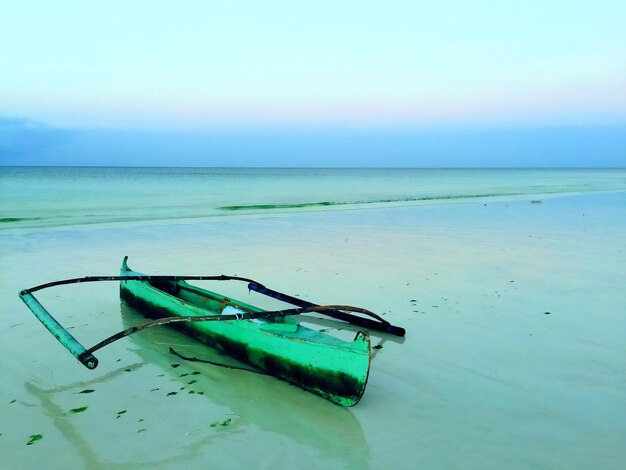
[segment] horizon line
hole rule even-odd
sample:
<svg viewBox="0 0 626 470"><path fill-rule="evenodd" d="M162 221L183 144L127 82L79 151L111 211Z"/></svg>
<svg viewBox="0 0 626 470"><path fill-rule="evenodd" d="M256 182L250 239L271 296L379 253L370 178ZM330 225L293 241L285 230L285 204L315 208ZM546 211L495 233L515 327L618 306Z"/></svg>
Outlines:
<svg viewBox="0 0 626 470"><path fill-rule="evenodd" d="M339 166L335 167L319 166L180 166L158 165L137 166L135 165L124 166L114 165L4 165L0 163L0 168L99 168L132 169L158 168L167 169L257 169L312 170L316 169L335 170L451 170L626 170L626 165L622 166L545 166L474 166L444 167L400 166Z"/></svg>

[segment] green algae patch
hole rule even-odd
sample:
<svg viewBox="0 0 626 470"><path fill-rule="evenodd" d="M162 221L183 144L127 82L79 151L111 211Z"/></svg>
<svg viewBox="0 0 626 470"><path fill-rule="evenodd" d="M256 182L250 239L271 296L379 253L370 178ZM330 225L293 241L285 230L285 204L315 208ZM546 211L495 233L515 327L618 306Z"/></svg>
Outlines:
<svg viewBox="0 0 626 470"><path fill-rule="evenodd" d="M26 445L31 445L38 441L42 440L43 439L43 435L41 434L35 434L30 436L28 442L27 441Z"/></svg>
<svg viewBox="0 0 626 470"><path fill-rule="evenodd" d="M217 208L220 210L231 211L252 210L285 209L329 206L351 204L344 202L320 201L322 202L295 203L279 204L263 204L241 205L222 206Z"/></svg>
<svg viewBox="0 0 626 470"><path fill-rule="evenodd" d="M223 206L217 207L218 210L227 211L267 210L294 209L350 205L354 206L363 205L398 203L407 203L435 201L474 199L488 198L506 196L515 196L523 194L505 192L499 193L495 192L493 193L469 194L461 194L457 195L451 194L397 198L390 198L348 201L321 201L298 203L264 204L234 205Z"/></svg>
<svg viewBox="0 0 626 470"><path fill-rule="evenodd" d="M6 217L4 218L0 218L0 223L7 223L23 221L34 220L38 220L41 218L39 217Z"/></svg>
<svg viewBox="0 0 626 470"><path fill-rule="evenodd" d="M70 415L71 414L74 414L81 413L87 410L88 408L87 406L83 406L83 407L74 408L69 410Z"/></svg>
<svg viewBox="0 0 626 470"><path fill-rule="evenodd" d="M229 426L232 421L232 418L229 418L225 420L220 422L221 421L217 421L210 424L210 427L224 427Z"/></svg>

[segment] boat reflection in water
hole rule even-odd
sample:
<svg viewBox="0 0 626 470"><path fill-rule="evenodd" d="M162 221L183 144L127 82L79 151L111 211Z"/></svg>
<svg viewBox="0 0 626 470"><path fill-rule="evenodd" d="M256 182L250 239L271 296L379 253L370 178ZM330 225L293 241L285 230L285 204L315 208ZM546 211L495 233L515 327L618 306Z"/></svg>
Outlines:
<svg viewBox="0 0 626 470"><path fill-rule="evenodd" d="M103 351L100 368L85 372L94 379L57 387L31 382L25 384L28 393L36 398L58 432L54 436L46 432L46 441L53 441L56 448L65 449L59 461L88 468L111 465L174 465L182 463L219 463L223 466L257 463L262 467L308 456L333 465L367 467L369 448L359 422L352 411L271 376L197 362L184 361L170 352L170 348L185 356L201 358L250 370L248 365L237 361L169 327L160 327L142 331ZM143 315L121 303L122 322L125 328L145 322ZM73 410L84 407L85 411L73 414ZM233 448L240 449L233 455Z"/></svg>
<svg viewBox="0 0 626 470"><path fill-rule="evenodd" d="M95 468L111 465L141 466L148 465L177 465L181 462L238 466L254 463L264 467L276 464L295 465L303 458L310 457L317 463L343 467L368 467L369 447L360 424L351 409L338 405L271 376L198 362L185 361L170 352L170 347L185 357L194 357L245 369L250 367L205 345L170 327L159 327L141 331L102 351L100 367L94 371L81 370L80 375L86 379L62 386L53 385L63 383L62 375L55 375L44 381L26 381L25 386L29 396L36 398L56 433L44 432L45 438L58 452L54 459L68 465ZM146 322L145 316L121 302L121 316L124 329Z"/></svg>
<svg viewBox="0 0 626 470"><path fill-rule="evenodd" d="M199 434L197 443L192 444L186 439L187 451L192 447L199 451L212 442L216 431L228 434L239 432L243 434L254 433L243 440L258 439L270 448L279 445L285 450L276 449L270 452L276 455L289 454L289 449L283 447L296 444L313 450L317 457L351 465L367 466L369 451L361 426L352 411L270 376L198 362L184 361L170 352L170 347L185 357L195 357L231 366L251 370L250 366L229 357L169 327L163 327L145 330L131 337L134 352L143 360L160 368L169 380L170 389L177 392L177 396L168 396L167 406L186 407L194 416L208 411L207 416L218 416L209 436L203 437ZM144 316L122 302L121 310L124 327L128 328L145 321Z"/></svg>

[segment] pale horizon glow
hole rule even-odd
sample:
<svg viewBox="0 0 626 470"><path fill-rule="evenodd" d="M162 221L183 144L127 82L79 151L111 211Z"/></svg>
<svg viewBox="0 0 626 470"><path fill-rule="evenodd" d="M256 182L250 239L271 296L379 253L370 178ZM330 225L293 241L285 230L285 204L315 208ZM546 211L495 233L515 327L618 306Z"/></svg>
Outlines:
<svg viewBox="0 0 626 470"><path fill-rule="evenodd" d="M626 127L626 2L610 0L596 5L581 1L463 2L459 0L427 5L395 0L381 4L321 1L307 6L285 1L210 3L194 0L184 2L116 1L101 3L26 1L0 5L0 118L6 123L24 119L67 130L138 132L207 133L232 129L292 133L299 130L398 131L497 129Z"/></svg>

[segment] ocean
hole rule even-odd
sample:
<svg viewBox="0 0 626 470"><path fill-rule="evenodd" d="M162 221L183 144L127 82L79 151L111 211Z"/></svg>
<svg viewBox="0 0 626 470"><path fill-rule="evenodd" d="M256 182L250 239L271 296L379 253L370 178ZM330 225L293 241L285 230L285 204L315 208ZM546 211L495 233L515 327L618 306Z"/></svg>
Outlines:
<svg viewBox="0 0 626 470"><path fill-rule="evenodd" d="M626 170L582 170L418 169L279 169L213 168L115 168L93 167L0 167L0 229L62 226L100 223L201 218L266 213L373 208L500 199L541 198L593 192L626 190Z"/></svg>
<svg viewBox="0 0 626 470"><path fill-rule="evenodd" d="M0 372L0 450L5 468L85 468L347 468L622 468L626 426L624 345L626 336L626 170L213 169L201 168L46 168L0 167ZM272 377L180 359L169 351L232 365L239 364L168 327L151 329L119 341L95 353L101 364L89 371L68 354L35 318L17 296L21 289L56 280L91 275L116 275L124 255L133 269L150 274L239 275L256 279L271 288L320 304L350 304L370 309L407 330L405 339L372 334L374 350L366 392L356 407L344 408ZM121 302L115 282L69 285L37 292L37 298L80 341L89 346L122 329L145 319ZM285 306L236 284L208 282L199 285L265 308ZM354 331L342 324L309 320L332 335L354 337Z"/></svg>

